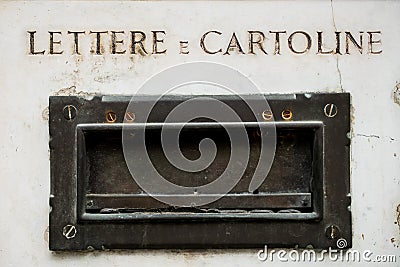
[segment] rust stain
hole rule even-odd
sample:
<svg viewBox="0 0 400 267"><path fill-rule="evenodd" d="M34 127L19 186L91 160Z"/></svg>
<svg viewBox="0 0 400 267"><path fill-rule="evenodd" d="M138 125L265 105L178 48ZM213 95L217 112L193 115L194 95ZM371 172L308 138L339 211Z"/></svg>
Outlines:
<svg viewBox="0 0 400 267"><path fill-rule="evenodd" d="M105 49L103 44L101 44L100 47L100 51L103 56L105 53Z"/></svg>
<svg viewBox="0 0 400 267"><path fill-rule="evenodd" d="M396 221L394 222L399 228L399 235L400 233L400 204L399 204L396 209L397 215ZM392 241L390 242L394 244L394 246L399 247L400 243L398 240L396 245L396 240L393 236L390 240Z"/></svg>
<svg viewBox="0 0 400 267"><path fill-rule="evenodd" d="M354 136L353 127L354 129L355 119L355 109L353 105L351 103L350 108L350 122L351 126L350 131L350 137L353 138Z"/></svg>
<svg viewBox="0 0 400 267"><path fill-rule="evenodd" d="M395 103L399 105L400 105L400 82L396 82L396 83L393 93L393 98Z"/></svg>
<svg viewBox="0 0 400 267"><path fill-rule="evenodd" d="M399 232L400 230L400 203L397 207L397 224L399 227Z"/></svg>

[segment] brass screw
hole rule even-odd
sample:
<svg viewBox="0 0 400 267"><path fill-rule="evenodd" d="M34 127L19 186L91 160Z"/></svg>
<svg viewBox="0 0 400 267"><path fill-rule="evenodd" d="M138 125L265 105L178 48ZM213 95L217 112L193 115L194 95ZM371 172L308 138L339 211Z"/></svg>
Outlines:
<svg viewBox="0 0 400 267"><path fill-rule="evenodd" d="M337 106L336 105L331 103L332 104L329 104L325 105L324 110L325 115L330 118L332 118L336 116L338 112Z"/></svg>
<svg viewBox="0 0 400 267"><path fill-rule="evenodd" d="M331 225L326 228L326 232L325 233L327 238L330 239L337 239L339 237L340 233L340 232L337 226L335 225Z"/></svg>
<svg viewBox="0 0 400 267"><path fill-rule="evenodd" d="M126 122L131 123L135 120L135 114L129 111L128 110L125 114L124 118Z"/></svg>
<svg viewBox="0 0 400 267"><path fill-rule="evenodd" d="M286 120L291 120L293 116L293 114L291 110L287 109L283 110L281 114L283 119Z"/></svg>
<svg viewBox="0 0 400 267"><path fill-rule="evenodd" d="M265 121L269 121L273 118L273 114L271 110L266 110L262 112L262 116Z"/></svg>
<svg viewBox="0 0 400 267"><path fill-rule="evenodd" d="M116 121L117 117L116 113L112 111L110 111L106 113L106 121L109 123L114 123Z"/></svg>
<svg viewBox="0 0 400 267"><path fill-rule="evenodd" d="M76 108L72 105L68 105L63 108L63 114L65 119L70 120L74 119L76 115L77 111Z"/></svg>

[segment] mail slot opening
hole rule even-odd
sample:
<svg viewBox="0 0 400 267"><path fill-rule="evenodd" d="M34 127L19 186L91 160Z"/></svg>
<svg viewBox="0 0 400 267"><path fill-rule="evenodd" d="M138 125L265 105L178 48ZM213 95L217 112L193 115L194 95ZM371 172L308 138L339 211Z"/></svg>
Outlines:
<svg viewBox="0 0 400 267"><path fill-rule="evenodd" d="M288 122L277 124L275 157L270 171L263 182L256 190L249 192L249 185L259 160L261 148L260 127L253 124L245 125L250 147L249 160L243 175L230 192L214 202L198 207L174 207L159 201L147 194L133 179L125 161L122 144L122 125L92 125L78 126L78 179L84 190L79 191L81 210L85 218L92 218L91 215L98 215L97 219L113 214L142 214L146 213L191 214L233 213L274 214L278 217L283 214L295 214L304 215L314 213L318 210L322 187L321 160L322 142L321 127L318 123L300 124ZM195 188L214 181L223 173L228 164L231 154L231 141L224 126L207 126L201 127L184 127L179 135L179 149L188 160L195 160L200 157L199 144L204 139L211 139L216 146L216 156L208 167L200 171L188 172L173 166L164 153L161 138L162 127L152 127L145 130L147 152L152 163L159 174L172 183L183 186Z"/></svg>

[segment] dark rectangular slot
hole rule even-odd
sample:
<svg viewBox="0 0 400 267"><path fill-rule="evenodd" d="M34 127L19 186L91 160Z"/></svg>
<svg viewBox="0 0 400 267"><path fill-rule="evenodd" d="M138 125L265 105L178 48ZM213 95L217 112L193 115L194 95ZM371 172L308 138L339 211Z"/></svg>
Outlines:
<svg viewBox="0 0 400 267"><path fill-rule="evenodd" d="M116 125L90 125L78 126L78 150L82 156L78 161L79 174L78 180L82 181L85 189L82 197L83 213L92 214L105 214L145 212L157 212L182 213L190 211L195 214L219 212L232 213L243 212L258 213L310 213L315 211L314 198L312 190L312 184L322 179L316 171L320 163L317 155L322 148L318 141L318 132L321 128L318 123L305 124L287 123L277 124L277 142L274 162L267 177L257 191L249 192L248 187L258 161L260 152L260 144L259 129L257 125L251 124L246 125L250 146L250 156L246 171L237 185L226 195L214 202L197 208L174 208L147 195L134 181L125 162L122 147L122 126ZM198 148L199 142L206 137L213 140L217 146L217 154L214 161L205 170L193 173L188 173L176 168L169 163L162 150L160 134L161 127L152 127L146 130L146 147L152 161L157 170L168 180L180 185L194 187L211 182L219 176L226 166L230 156L230 139L223 127L184 128L180 135L180 147L183 154L189 159L195 159L200 156Z"/></svg>

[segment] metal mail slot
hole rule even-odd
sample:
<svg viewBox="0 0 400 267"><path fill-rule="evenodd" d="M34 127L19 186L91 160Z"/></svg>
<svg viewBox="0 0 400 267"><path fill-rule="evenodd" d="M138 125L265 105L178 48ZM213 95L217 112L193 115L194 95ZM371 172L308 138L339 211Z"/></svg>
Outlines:
<svg viewBox="0 0 400 267"><path fill-rule="evenodd" d="M69 96L50 97L51 204L50 223L50 250L112 249L117 248L199 248L260 247L264 245L283 247L305 246L310 245L317 248L334 247L338 238L345 238L351 241L351 221L349 187L349 166L350 96L342 94L322 94L266 95L269 105L268 109L261 109L255 114L251 112L242 98L259 101L251 96L207 96L229 105L239 116L242 122L221 121L217 122L201 118L188 122L180 121L166 122L167 116L173 109L194 96L166 96L159 98L146 123L139 121L141 107L156 96L140 96L135 99L134 110L128 111L130 96L95 96L89 99ZM231 147L232 138L228 133L238 131L243 128L248 139L249 156L247 164L237 183L225 194L206 204L177 206L169 204L168 199L184 199L195 196L202 199L213 198L215 194L202 192L201 187L217 180L228 166L233 153L245 153L245 143ZM144 156L139 149L132 148L131 158L127 160L124 139L137 137L145 133L144 145L154 170L171 183L195 190L187 193L163 192L153 195L146 192L133 176L143 174L145 179L151 180L153 172L145 168L143 173L132 172L129 167L132 160L139 169ZM179 149L186 159L195 160L200 157L199 144L206 139L213 140L217 152L212 162L202 170L190 172L175 167L169 160L162 142L162 133L179 129ZM263 133L271 130L273 124L275 142L273 162L268 172L256 189L249 191L249 186L256 175L258 164L263 164L262 151ZM129 135L124 136L124 131L129 131Z"/></svg>

